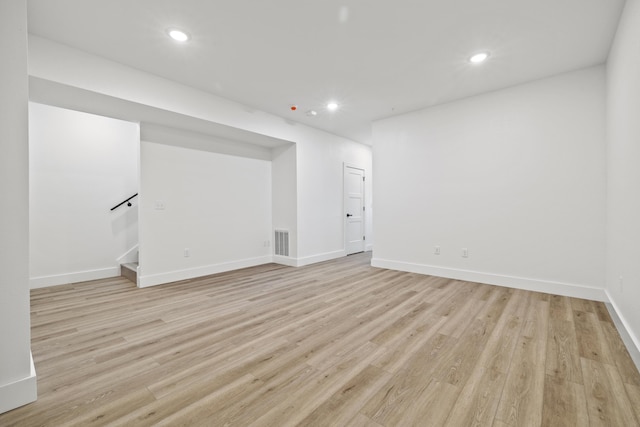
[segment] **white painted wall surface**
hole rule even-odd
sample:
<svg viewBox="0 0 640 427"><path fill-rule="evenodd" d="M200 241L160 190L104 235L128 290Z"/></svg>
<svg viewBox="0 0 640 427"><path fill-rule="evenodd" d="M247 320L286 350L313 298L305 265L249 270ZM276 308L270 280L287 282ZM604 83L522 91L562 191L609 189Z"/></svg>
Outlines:
<svg viewBox="0 0 640 427"><path fill-rule="evenodd" d="M606 289L610 299L633 339L637 348L640 350L640 244L640 154L640 0L627 0L607 66L607 164L608 168L607 205L607 242Z"/></svg>
<svg viewBox="0 0 640 427"><path fill-rule="evenodd" d="M298 143L297 150L298 191L298 266L346 255L344 235L345 218L343 192L343 163L364 168L367 179L365 187L365 227L368 245L373 243L373 235L371 218L372 210L372 198L371 175L372 153L370 147L352 142L330 140L320 141L309 140Z"/></svg>
<svg viewBox="0 0 640 427"><path fill-rule="evenodd" d="M344 255L344 225L342 219L342 163L346 162L365 167L367 176L371 176L371 151L369 147L329 133L284 119L144 72L35 36L30 36L29 74L34 77L83 89L90 92L103 94L182 115L196 118L291 142L297 144L297 264L300 265ZM367 245L374 241L370 209L367 215ZM367 199L371 201L371 179L365 189ZM62 104L75 104L75 100L63 100ZM163 123L160 118L156 123Z"/></svg>
<svg viewBox="0 0 640 427"><path fill-rule="evenodd" d="M284 257L274 256L274 260L279 263L295 266L297 258L297 166L296 145L292 144L289 146L279 147L272 150L272 212L273 230L285 230L289 231L289 258ZM272 252L275 253L275 245L272 233L271 243L272 245Z"/></svg>
<svg viewBox="0 0 640 427"><path fill-rule="evenodd" d="M605 184L605 75L603 66L599 66L375 122L373 130L374 142L375 213L374 224L376 239L373 261L375 265L450 277L604 300ZM462 248L468 248L469 258L461 257ZM441 246L441 255L434 255L434 246Z"/></svg>
<svg viewBox="0 0 640 427"><path fill-rule="evenodd" d="M272 209L271 200L271 161L238 157L144 141L141 143L140 258L139 286L149 286L265 263L271 261L271 248L264 243L271 239ZM188 247L189 256L185 258L185 251Z"/></svg>
<svg viewBox="0 0 640 427"><path fill-rule="evenodd" d="M37 399L36 379L30 352L29 254L28 240L29 232L29 213L28 114L27 51L27 17L26 2L19 0L3 0L0 4L0 55L2 59L0 71L0 209L2 216L0 223L0 414Z"/></svg>
<svg viewBox="0 0 640 427"><path fill-rule="evenodd" d="M30 102L29 106L30 128L29 146L30 152L30 266L31 287L40 287L120 275L117 259L138 244L138 200L133 198L131 207L123 206L112 212L111 208L138 191L139 128L137 124Z"/></svg>

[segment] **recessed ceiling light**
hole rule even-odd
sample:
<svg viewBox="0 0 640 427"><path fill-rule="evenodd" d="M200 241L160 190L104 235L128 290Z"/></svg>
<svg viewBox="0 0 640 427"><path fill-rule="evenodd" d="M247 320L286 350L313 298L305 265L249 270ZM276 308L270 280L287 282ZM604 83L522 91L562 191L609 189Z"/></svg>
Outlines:
<svg viewBox="0 0 640 427"><path fill-rule="evenodd" d="M310 110L306 112L306 115L312 117L318 116L317 115L318 113L314 110Z"/></svg>
<svg viewBox="0 0 640 427"><path fill-rule="evenodd" d="M484 62L489 57L489 53L485 52L482 52L475 54L469 58L469 61L474 64L478 64Z"/></svg>
<svg viewBox="0 0 640 427"><path fill-rule="evenodd" d="M185 32L181 30L175 29L167 29L167 34L173 39L180 42L185 42L189 40L190 39L189 35Z"/></svg>
<svg viewBox="0 0 640 427"><path fill-rule="evenodd" d="M339 106L338 105L336 102L329 102L327 105L327 109L331 111L333 111L337 110Z"/></svg>

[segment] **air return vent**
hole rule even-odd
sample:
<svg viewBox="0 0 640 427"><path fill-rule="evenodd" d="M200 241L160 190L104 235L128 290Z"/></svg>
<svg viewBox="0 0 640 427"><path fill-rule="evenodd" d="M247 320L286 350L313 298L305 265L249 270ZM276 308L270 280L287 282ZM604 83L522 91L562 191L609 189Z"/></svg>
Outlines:
<svg viewBox="0 0 640 427"><path fill-rule="evenodd" d="M275 234L274 245L275 255L285 256L289 256L289 232L286 230L275 230Z"/></svg>

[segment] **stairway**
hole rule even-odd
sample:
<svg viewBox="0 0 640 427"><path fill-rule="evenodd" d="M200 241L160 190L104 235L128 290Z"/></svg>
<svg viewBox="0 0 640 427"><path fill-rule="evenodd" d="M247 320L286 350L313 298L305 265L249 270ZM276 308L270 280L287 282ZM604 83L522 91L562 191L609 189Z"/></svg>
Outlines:
<svg viewBox="0 0 640 427"><path fill-rule="evenodd" d="M132 263L125 263L120 265L121 269L121 275L131 281L137 285L137 276L138 262L134 262Z"/></svg>

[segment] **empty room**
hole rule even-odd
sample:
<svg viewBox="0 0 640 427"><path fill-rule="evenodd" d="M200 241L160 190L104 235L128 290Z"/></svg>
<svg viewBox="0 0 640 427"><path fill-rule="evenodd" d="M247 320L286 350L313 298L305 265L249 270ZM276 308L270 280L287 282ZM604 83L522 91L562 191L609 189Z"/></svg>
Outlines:
<svg viewBox="0 0 640 427"><path fill-rule="evenodd" d="M168 425L241 426L640 426L640 120L640 0L483 1L343 1L1 0L0 5L0 211L0 426Z"/></svg>

